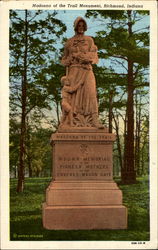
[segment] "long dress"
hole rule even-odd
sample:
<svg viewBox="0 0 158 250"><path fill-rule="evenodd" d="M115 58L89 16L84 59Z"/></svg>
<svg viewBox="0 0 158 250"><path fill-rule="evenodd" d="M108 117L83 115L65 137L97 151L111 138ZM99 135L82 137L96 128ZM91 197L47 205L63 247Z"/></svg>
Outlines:
<svg viewBox="0 0 158 250"><path fill-rule="evenodd" d="M96 83L94 74L92 68L92 64L96 64L98 62L97 49L92 38L84 35L82 36L75 35L75 36L69 39L66 43L64 49L64 54L61 63L68 68L68 72L67 76L69 80L72 87L81 82L83 82L78 89L72 94L71 103L72 110L74 117L82 117L82 122L81 126L90 126L88 120L94 114L98 115L98 109L96 89Z"/></svg>

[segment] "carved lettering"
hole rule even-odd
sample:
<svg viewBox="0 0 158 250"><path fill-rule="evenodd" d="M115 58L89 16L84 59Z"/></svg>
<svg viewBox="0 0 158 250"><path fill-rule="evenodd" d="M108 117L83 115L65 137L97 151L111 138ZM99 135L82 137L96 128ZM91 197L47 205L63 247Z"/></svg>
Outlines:
<svg viewBox="0 0 158 250"><path fill-rule="evenodd" d="M107 165L86 165L86 169L107 169L110 167Z"/></svg>
<svg viewBox="0 0 158 250"><path fill-rule="evenodd" d="M87 161L111 161L111 158L107 156L99 157L83 157L85 158L77 157L60 157L62 156L58 157L58 160L61 161L82 161L80 160Z"/></svg>
<svg viewBox="0 0 158 250"><path fill-rule="evenodd" d="M81 169L81 165L60 165L59 168L62 169Z"/></svg>
<svg viewBox="0 0 158 250"><path fill-rule="evenodd" d="M111 173L100 173L100 176L111 176Z"/></svg>
<svg viewBox="0 0 158 250"><path fill-rule="evenodd" d="M72 177L78 177L79 175L79 173L57 173L57 176L60 177L69 177L67 176Z"/></svg>
<svg viewBox="0 0 158 250"><path fill-rule="evenodd" d="M64 172L60 173L57 173L57 176L60 177L94 177L98 176L98 173L94 172L90 173L82 172L84 173L73 172L75 173L69 173ZM111 173L100 173L100 176L105 176L103 177L107 176L111 176Z"/></svg>
<svg viewBox="0 0 158 250"><path fill-rule="evenodd" d="M82 173L82 176L90 176L88 177L93 176L97 176L99 174L95 173Z"/></svg>
<svg viewBox="0 0 158 250"><path fill-rule="evenodd" d="M72 134L74 135L68 134L55 134L57 135L53 135L52 138L54 141L55 139L62 140L82 140L82 141L86 140L84 141L88 140L101 141L99 140L107 142L109 141L113 141L115 139L110 135L84 135L85 134L78 135L74 134L76 135Z"/></svg>

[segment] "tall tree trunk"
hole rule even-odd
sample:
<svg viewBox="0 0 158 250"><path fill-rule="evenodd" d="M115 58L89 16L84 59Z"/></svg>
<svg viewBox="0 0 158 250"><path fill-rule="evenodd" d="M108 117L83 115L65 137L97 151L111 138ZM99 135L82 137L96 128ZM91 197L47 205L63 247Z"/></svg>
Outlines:
<svg viewBox="0 0 158 250"><path fill-rule="evenodd" d="M144 175L145 171L145 164L144 157L145 155L144 150L146 145L144 142L141 150L142 151L141 154L141 174Z"/></svg>
<svg viewBox="0 0 158 250"><path fill-rule="evenodd" d="M135 111L136 109L135 114L136 123L134 124L136 124L135 133L135 149L134 153L135 161L135 167L137 174L138 172L137 173L138 169L137 162L137 157L138 143L138 100L137 91L136 89L135 100L135 107L136 107Z"/></svg>
<svg viewBox="0 0 158 250"><path fill-rule="evenodd" d="M31 130L29 126L29 121L28 116L26 119L27 123L26 121L27 127L27 132L26 130L27 135L26 138L27 138L27 142L26 146L27 150L27 162L29 174L29 177L32 177L33 175L32 166L31 161L32 163L31 159L32 161L31 149L30 151L31 147Z"/></svg>
<svg viewBox="0 0 158 250"><path fill-rule="evenodd" d="M26 126L26 104L27 92L26 94L27 88L27 52L28 36L27 38L28 33L28 29L27 14L27 10L25 10L25 42L24 61L24 67L22 79L22 94L21 98L22 104L21 125L20 141L19 164L18 173L18 177L17 192L23 192L24 186L24 179L25 161L25 144Z"/></svg>
<svg viewBox="0 0 158 250"><path fill-rule="evenodd" d="M110 90L109 95L109 133L112 133L112 108L113 94L112 90Z"/></svg>
<svg viewBox="0 0 158 250"><path fill-rule="evenodd" d="M148 127L146 131L145 129L143 135L141 142L142 147L141 150L140 155L141 161L140 165L141 163L141 173L144 174L149 174L149 137L148 139L149 135L149 131L147 130L149 129Z"/></svg>
<svg viewBox="0 0 158 250"><path fill-rule="evenodd" d="M119 126L117 121L116 118L116 116L118 120L118 114L117 116L112 113L115 125L116 130L117 142L117 146L119 158L119 163L121 171L122 169L122 155L121 146L119 132Z"/></svg>
<svg viewBox="0 0 158 250"><path fill-rule="evenodd" d="M57 117L58 127L60 123L59 112L59 103L60 102L56 101L56 111Z"/></svg>
<svg viewBox="0 0 158 250"><path fill-rule="evenodd" d="M14 172L14 178L18 177L17 176L17 167L15 165Z"/></svg>
<svg viewBox="0 0 158 250"><path fill-rule="evenodd" d="M136 93L136 129L135 136L136 134L135 143L135 169L138 175L141 175L140 162L140 136L141 120L141 98L139 104L138 101L137 91Z"/></svg>
<svg viewBox="0 0 158 250"><path fill-rule="evenodd" d="M134 89L133 82L134 84L133 73L133 62L129 56L128 61L128 75L127 98L127 107L126 111L127 115L127 133L125 139L125 148L124 161L124 165L122 171L122 182L125 183L131 183L131 184L136 182L136 173L134 167L134 109L133 107L134 103L133 98L134 100ZM129 21L128 24L129 40L132 34L132 27L131 14L131 10L128 11L128 17Z"/></svg>

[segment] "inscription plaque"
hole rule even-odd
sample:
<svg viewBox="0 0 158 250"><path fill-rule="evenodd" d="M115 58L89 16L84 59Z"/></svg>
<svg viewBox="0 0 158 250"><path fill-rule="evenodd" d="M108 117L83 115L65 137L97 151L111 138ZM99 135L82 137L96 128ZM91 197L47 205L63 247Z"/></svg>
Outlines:
<svg viewBox="0 0 158 250"><path fill-rule="evenodd" d="M54 154L54 164L53 173L54 179L59 180L112 180L112 155L109 154L110 149L111 145L105 145L96 143L82 144L77 143L65 144L64 142L56 144Z"/></svg>

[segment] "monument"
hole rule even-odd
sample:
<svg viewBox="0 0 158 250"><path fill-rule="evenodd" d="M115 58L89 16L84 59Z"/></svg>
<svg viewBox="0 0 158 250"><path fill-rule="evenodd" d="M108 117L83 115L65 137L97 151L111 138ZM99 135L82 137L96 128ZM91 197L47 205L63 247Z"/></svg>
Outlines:
<svg viewBox="0 0 158 250"><path fill-rule="evenodd" d="M79 16L74 23L75 35L66 42L64 50L64 55L62 59L62 63L66 68L66 76L61 77L62 91L62 115L60 125L56 133L53 134L51 138L53 166L52 176L52 180L46 191L46 201L43 205L43 226L47 229L66 229L127 229L127 209L122 203L122 193L113 179L113 162L112 157L113 143L115 140L115 135L111 133L100 123L98 116L98 107L96 95L96 83L92 65L98 62L97 48L92 38L83 34L87 29L86 21Z"/></svg>

